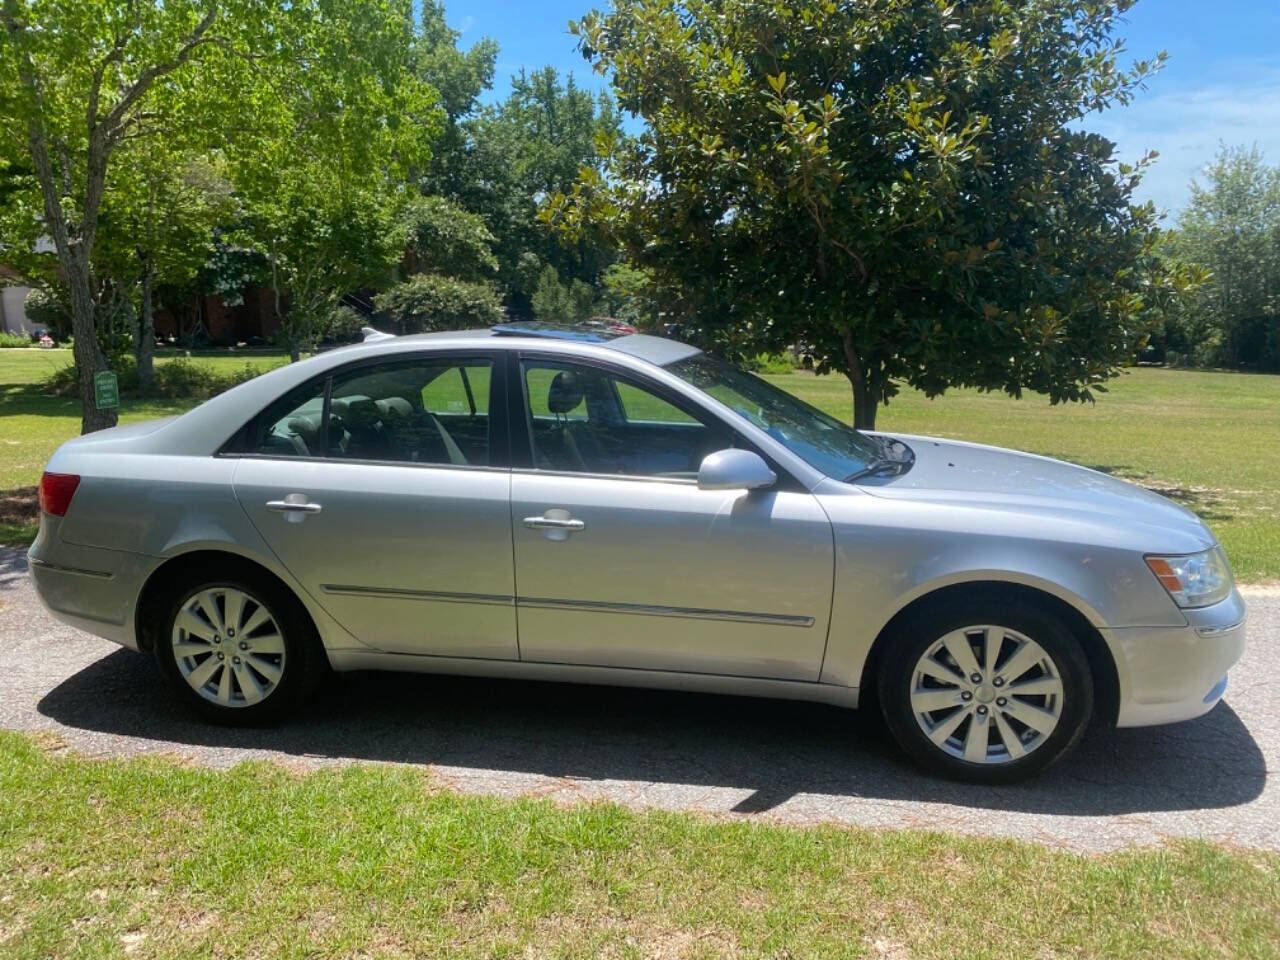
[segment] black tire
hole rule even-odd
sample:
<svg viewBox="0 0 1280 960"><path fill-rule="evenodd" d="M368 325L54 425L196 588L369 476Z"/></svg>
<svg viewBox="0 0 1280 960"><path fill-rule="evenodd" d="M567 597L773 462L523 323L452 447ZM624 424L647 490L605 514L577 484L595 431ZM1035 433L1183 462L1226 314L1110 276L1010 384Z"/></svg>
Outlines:
<svg viewBox="0 0 1280 960"><path fill-rule="evenodd" d="M295 596L275 580L252 571L230 568L221 576L215 571L185 572L170 579L156 595L157 600L149 614L149 632L156 661L181 701L201 718L224 725L251 726L275 723L299 708L329 672L328 661L309 615ZM175 621L193 598L207 591L221 592L229 589L246 595L268 611L283 642L283 655L264 658L280 666L280 675L269 692L258 702L245 704L239 692L241 703L225 706L201 695L187 680L175 648ZM212 653L184 662L201 665ZM230 657L239 651L232 649L222 656ZM232 689L238 691L238 681L232 680ZM254 674L260 682L266 680L262 674ZM229 661L221 669L230 670ZM213 678L222 677L216 669Z"/></svg>
<svg viewBox="0 0 1280 960"><path fill-rule="evenodd" d="M945 777L979 783L1009 783L1032 777L1067 753L1081 738L1093 711L1093 682L1086 655L1073 633L1049 612L1023 599L976 598L924 608L905 617L888 640L879 672L877 692L882 714L892 735L906 753L929 771ZM978 701L999 692L984 680L962 708L945 708L926 716L926 720L939 719L933 728L941 734L946 719L960 715L953 710L982 710L995 735L988 733L991 755L1003 750L1006 757L998 762L972 762L947 751L958 747L950 738L941 747L930 741L910 704L920 659L946 635L978 625L993 625L1009 629L1038 644L1051 660L1062 689L1058 724L1023 756L1011 758L995 722L996 706L984 707ZM1034 737L1036 732L1009 720L1010 715L1001 710L1000 720L1016 734ZM999 667L1011 662L1014 641L1008 640L1002 656L995 674L1001 674ZM976 717L961 721L954 738L958 741ZM971 639L980 646L980 634L974 633ZM942 656L954 665L956 659L947 653Z"/></svg>

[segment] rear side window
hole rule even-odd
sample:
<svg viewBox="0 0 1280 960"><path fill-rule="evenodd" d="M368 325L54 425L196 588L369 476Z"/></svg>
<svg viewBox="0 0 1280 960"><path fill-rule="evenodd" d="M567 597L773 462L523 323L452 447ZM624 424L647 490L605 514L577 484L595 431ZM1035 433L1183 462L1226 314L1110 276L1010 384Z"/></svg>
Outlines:
<svg viewBox="0 0 1280 960"><path fill-rule="evenodd" d="M455 360L451 358L400 361L364 366L335 374L331 379L294 392L266 409L249 429L245 452L270 456L318 458L345 460L486 466L490 463L489 395L492 363L486 359Z"/></svg>

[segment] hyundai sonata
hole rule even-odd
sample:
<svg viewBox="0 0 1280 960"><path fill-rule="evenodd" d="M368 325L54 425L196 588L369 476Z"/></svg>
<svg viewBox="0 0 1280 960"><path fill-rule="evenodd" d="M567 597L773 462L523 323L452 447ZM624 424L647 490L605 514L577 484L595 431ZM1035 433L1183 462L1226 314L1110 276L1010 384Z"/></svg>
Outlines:
<svg viewBox="0 0 1280 960"><path fill-rule="evenodd" d="M1092 719L1127 727L1187 720L1213 708L1243 647L1245 611L1221 548L1203 522L1179 505L1094 470L970 442L859 432L756 377L676 341L610 329L514 323L489 330L394 337L368 330L366 341L269 372L175 418L125 426L70 440L55 453L39 486L43 519L29 558L39 596L58 619L151 655L189 705L213 720L253 724L282 716L310 693L327 670L379 669L655 687L812 700L850 707L874 699L903 750L935 772L981 781L1010 781L1038 771L1070 749Z"/></svg>

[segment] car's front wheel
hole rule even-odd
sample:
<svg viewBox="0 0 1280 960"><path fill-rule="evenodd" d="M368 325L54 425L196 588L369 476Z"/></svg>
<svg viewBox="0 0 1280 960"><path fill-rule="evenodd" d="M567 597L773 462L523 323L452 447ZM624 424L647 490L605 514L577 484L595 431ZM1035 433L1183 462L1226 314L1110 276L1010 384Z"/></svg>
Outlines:
<svg viewBox="0 0 1280 960"><path fill-rule="evenodd" d="M1033 775L1064 755L1080 738L1092 713L1093 689L1088 662L1078 641L1060 621L1035 605L1019 600L997 603L979 601L954 603L910 616L889 640L879 678L879 698L888 726L904 750L927 768L945 776L979 782L1011 782Z"/></svg>
<svg viewBox="0 0 1280 960"><path fill-rule="evenodd" d="M322 655L309 619L295 597L267 579L234 577L197 578L175 583L159 609L153 633L154 652L163 672L171 679L180 697L205 718L231 724L253 724L274 721L298 705L320 675Z"/></svg>

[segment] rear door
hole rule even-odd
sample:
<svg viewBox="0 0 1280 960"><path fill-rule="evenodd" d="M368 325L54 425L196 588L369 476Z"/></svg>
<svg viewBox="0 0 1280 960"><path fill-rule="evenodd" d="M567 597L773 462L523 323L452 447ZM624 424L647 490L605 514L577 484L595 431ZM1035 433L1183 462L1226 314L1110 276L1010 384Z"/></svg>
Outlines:
<svg viewBox="0 0 1280 960"><path fill-rule="evenodd" d="M283 563L330 614L363 643L389 652L458 657L517 659L509 500L510 482L504 417L491 418L490 411L505 409L501 353L440 354L353 365L293 392L265 411L244 433L234 482L238 498L258 531Z"/></svg>
<svg viewBox="0 0 1280 960"><path fill-rule="evenodd" d="M608 368L529 356L522 360L516 389L525 400L526 435L512 429L513 448L528 458L512 475L512 515L521 657L533 661L816 681L820 672L831 606L833 545L829 520L813 496L782 477L775 490L702 491L696 484L697 469L706 453L743 443L729 428L644 379Z"/></svg>

